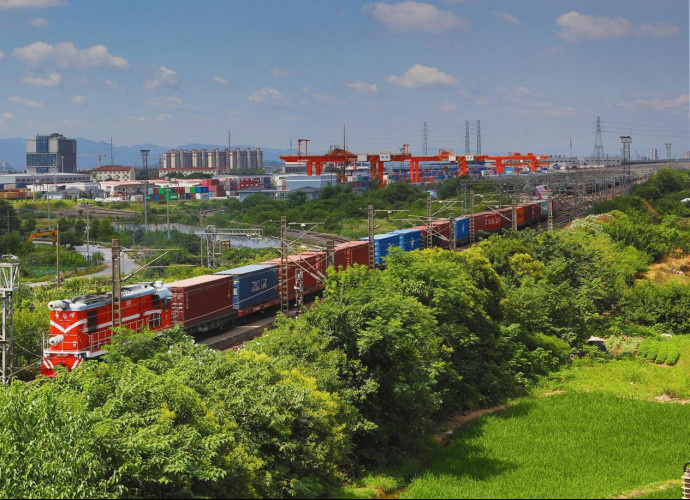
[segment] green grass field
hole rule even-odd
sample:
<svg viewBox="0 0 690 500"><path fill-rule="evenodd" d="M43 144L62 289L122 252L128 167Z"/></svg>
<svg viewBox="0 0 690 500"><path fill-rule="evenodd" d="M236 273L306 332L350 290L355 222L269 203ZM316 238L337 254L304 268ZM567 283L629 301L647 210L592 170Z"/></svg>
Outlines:
<svg viewBox="0 0 690 500"><path fill-rule="evenodd" d="M690 406L641 401L617 397L606 393L572 391L548 397L521 400L503 412L480 419L456 434L451 444L439 454L429 468L409 486L401 498L604 498L629 492L661 481L679 479L682 474L682 466L690 455ZM672 495L678 492L669 490Z"/></svg>
<svg viewBox="0 0 690 500"><path fill-rule="evenodd" d="M690 338L676 337L671 341L681 353L676 365L671 367L633 358L615 359L605 363L587 361L575 363L572 367L553 374L550 380L544 384L544 391L561 390L595 391L603 392L621 397L649 400L665 394L670 397L685 399L690 398Z"/></svg>
<svg viewBox="0 0 690 500"><path fill-rule="evenodd" d="M372 498L383 492L397 490L392 497L409 498L607 498L622 495L637 498L681 498L679 481L684 463L690 459L690 405L656 401L657 396L690 399L690 338L676 337L671 341L681 353L676 366L661 365L628 355L608 362L577 361L570 367L552 375L528 396L517 400L507 410L485 416L457 431L449 446L435 453L428 466L396 474L394 470L370 476L342 492L342 497ZM406 479L414 478L405 488Z"/></svg>

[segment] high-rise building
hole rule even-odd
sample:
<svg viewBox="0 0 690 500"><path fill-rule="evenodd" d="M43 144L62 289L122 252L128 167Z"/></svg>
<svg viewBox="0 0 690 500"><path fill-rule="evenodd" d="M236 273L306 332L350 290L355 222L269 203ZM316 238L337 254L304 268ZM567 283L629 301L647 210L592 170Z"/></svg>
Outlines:
<svg viewBox="0 0 690 500"><path fill-rule="evenodd" d="M50 135L37 135L35 139L27 139L26 144L26 162L27 174L73 173L75 173L77 168L76 158L77 154L77 144L76 140L67 138L58 133L54 133Z"/></svg>
<svg viewBox="0 0 690 500"><path fill-rule="evenodd" d="M192 170L197 170L201 172L218 174L234 172L245 170L255 170L263 168L263 156L261 148L251 149L238 149L190 150L171 150L163 153L163 165L162 172L167 171L172 172L179 169Z"/></svg>
<svg viewBox="0 0 690 500"><path fill-rule="evenodd" d="M690 159L690 151L684 151L683 154L683 159Z"/></svg>
<svg viewBox="0 0 690 500"><path fill-rule="evenodd" d="M652 148L650 151L650 155L649 159L652 160L657 160L658 158L658 152L657 148Z"/></svg>

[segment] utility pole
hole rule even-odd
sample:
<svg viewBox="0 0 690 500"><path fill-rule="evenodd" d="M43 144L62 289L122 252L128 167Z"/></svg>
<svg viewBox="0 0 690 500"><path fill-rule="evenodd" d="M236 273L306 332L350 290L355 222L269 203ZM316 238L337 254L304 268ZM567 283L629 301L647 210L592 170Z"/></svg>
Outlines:
<svg viewBox="0 0 690 500"><path fill-rule="evenodd" d="M56 274L57 288L60 289L60 279L61 281L60 272L60 238L59 223L56 229Z"/></svg>
<svg viewBox="0 0 690 500"><path fill-rule="evenodd" d="M111 243L112 255L112 309L112 328L113 330L121 324L121 273L120 264L121 250L119 244L119 239L113 239Z"/></svg>
<svg viewBox="0 0 690 500"><path fill-rule="evenodd" d="M326 267L333 267L335 266L334 257L334 252L335 252L334 248L335 244L333 240L327 240L326 245Z"/></svg>
<svg viewBox="0 0 690 500"><path fill-rule="evenodd" d="M552 199L550 190L548 190L547 192L547 196L548 218L548 230L549 232L553 232L554 228L553 213L553 199Z"/></svg>
<svg viewBox="0 0 690 500"><path fill-rule="evenodd" d="M516 197L513 197L512 204L512 229L516 231L518 229L517 210L517 202Z"/></svg>
<svg viewBox="0 0 690 500"><path fill-rule="evenodd" d="M1 367L0 377L2 383L9 384L13 375L14 369L14 346L13 309L13 294L19 287L19 282L20 276L18 263L0 263L0 300L2 303L2 330L0 333Z"/></svg>
<svg viewBox="0 0 690 500"><path fill-rule="evenodd" d="M281 311L287 316L289 316L289 304L288 281L289 277L288 268L288 256L287 233L287 221L286 216L281 216L281 256L280 279L280 291Z"/></svg>
<svg viewBox="0 0 690 500"><path fill-rule="evenodd" d="M426 222L427 230L426 244L426 248L432 248L433 243L432 226L433 219L432 218L432 202L433 198L429 195L427 198L427 218Z"/></svg>
<svg viewBox="0 0 690 500"><path fill-rule="evenodd" d="M469 220L470 246L474 245L476 237L475 230L475 219L474 215L475 211L475 195L474 190L470 190L470 218Z"/></svg>
<svg viewBox="0 0 690 500"><path fill-rule="evenodd" d="M170 196L169 193L166 197L166 216L167 234L167 238L169 241L170 237L170 229L169 210L169 206Z"/></svg>
<svg viewBox="0 0 690 500"><path fill-rule="evenodd" d="M111 166L114 165L113 161L113 141L111 136L110 141L110 156L111 160L110 163Z"/></svg>
<svg viewBox="0 0 690 500"><path fill-rule="evenodd" d="M369 269L375 269L375 253L374 226L374 209L373 205L369 205L368 209L369 249Z"/></svg>
<svg viewBox="0 0 690 500"><path fill-rule="evenodd" d="M87 260L91 261L90 252L90 208L89 206L86 211L87 213L86 238L87 248Z"/></svg>
<svg viewBox="0 0 690 500"><path fill-rule="evenodd" d="M449 221L450 227L450 233L449 250L454 251L457 249L457 246L455 230L455 214L451 212Z"/></svg>
<svg viewBox="0 0 690 500"><path fill-rule="evenodd" d="M148 157L150 150L146 149L142 149L140 150L142 157L145 177L144 184L144 208L145 226L144 231L148 233L148 169Z"/></svg>

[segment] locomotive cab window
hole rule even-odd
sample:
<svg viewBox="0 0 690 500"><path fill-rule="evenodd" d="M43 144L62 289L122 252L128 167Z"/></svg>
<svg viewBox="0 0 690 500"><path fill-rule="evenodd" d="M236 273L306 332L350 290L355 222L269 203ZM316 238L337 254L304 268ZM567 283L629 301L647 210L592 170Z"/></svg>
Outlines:
<svg viewBox="0 0 690 500"><path fill-rule="evenodd" d="M152 328L157 328L161 326L161 315L157 313L153 313L149 318L149 326Z"/></svg>
<svg viewBox="0 0 690 500"><path fill-rule="evenodd" d="M152 296L153 306L155 308L159 308L161 305L161 300L159 296L155 294Z"/></svg>
<svg viewBox="0 0 690 500"><path fill-rule="evenodd" d="M87 333L92 333L97 330L98 320L98 309L95 308L87 311Z"/></svg>

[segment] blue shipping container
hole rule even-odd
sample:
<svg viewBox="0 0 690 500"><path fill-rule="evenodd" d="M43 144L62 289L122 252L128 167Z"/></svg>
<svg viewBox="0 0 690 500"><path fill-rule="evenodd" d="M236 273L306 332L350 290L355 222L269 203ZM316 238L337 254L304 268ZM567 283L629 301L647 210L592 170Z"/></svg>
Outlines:
<svg viewBox="0 0 690 500"><path fill-rule="evenodd" d="M457 240L469 238L469 217L457 217L455 220L455 226L454 228L456 241Z"/></svg>
<svg viewBox="0 0 690 500"><path fill-rule="evenodd" d="M544 216L548 216L548 200L541 200L537 202L540 205L541 209L541 215Z"/></svg>
<svg viewBox="0 0 690 500"><path fill-rule="evenodd" d="M233 302L235 311L251 308L263 303L279 299L279 284L278 267L275 265L257 264L244 266L215 273L221 275L233 275Z"/></svg>
<svg viewBox="0 0 690 500"><path fill-rule="evenodd" d="M398 234L390 233L385 233L383 234L377 234L374 236L375 264L379 265L383 263L383 259L388 255L390 247L400 245L400 238ZM361 241L368 241L368 238L362 238Z"/></svg>
<svg viewBox="0 0 690 500"><path fill-rule="evenodd" d="M404 229L395 231L391 234L399 234L399 245L402 250L406 251L410 251L414 250L421 249L421 230L415 229Z"/></svg>

